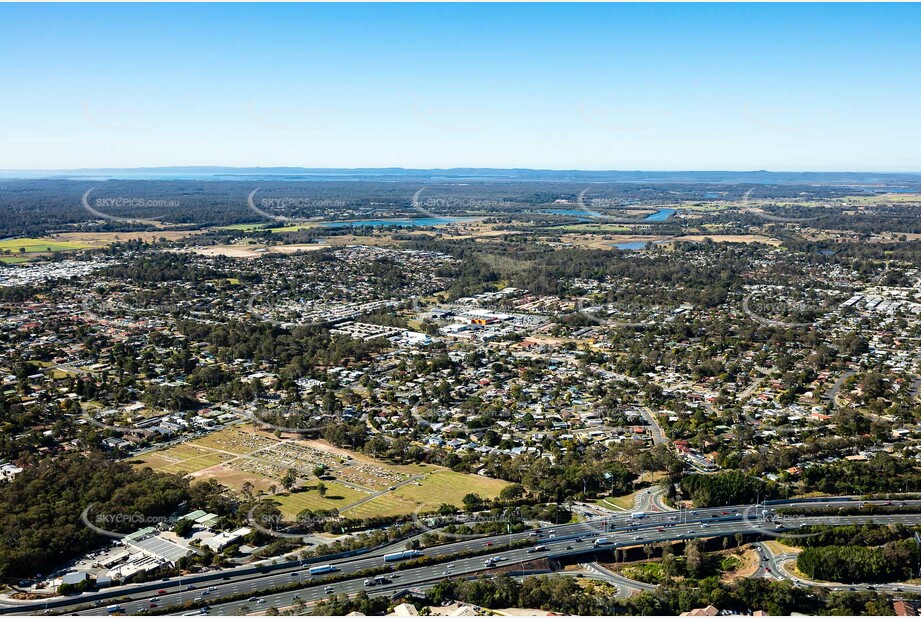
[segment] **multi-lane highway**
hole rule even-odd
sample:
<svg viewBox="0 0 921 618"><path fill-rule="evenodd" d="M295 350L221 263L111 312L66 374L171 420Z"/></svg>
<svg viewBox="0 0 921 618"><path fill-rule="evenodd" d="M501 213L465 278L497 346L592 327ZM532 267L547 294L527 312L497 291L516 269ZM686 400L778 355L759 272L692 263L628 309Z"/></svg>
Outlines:
<svg viewBox="0 0 921 618"><path fill-rule="evenodd" d="M765 505L746 505L689 510L596 517L580 523L545 526L534 531L485 538L467 539L424 550L425 555L444 562L400 571L386 576L389 582L367 587L359 571L385 566L383 554L403 548L405 540L361 556L328 561L337 567L334 577L356 575L334 583L325 575L309 576L309 565L295 563L264 573L235 569L195 577L162 581L154 585L125 586L105 593L94 593L43 603L9 603L0 609L5 613L35 614L47 609L56 613L104 614L115 593L124 613L133 614L180 606L191 601L210 604L212 613L237 614L272 606L285 607L298 601L311 602L339 593L353 593L363 589L375 594L390 594L396 590L430 584L444 578L482 573L495 567L485 564L487 556L461 557L462 552L492 551L499 567L545 557L591 563L599 552L619 548L687 539L741 534L776 535L793 532L810 524L840 524L861 522L921 524L921 514L888 514L799 517L793 522L788 518L780 529L777 522L765 520L771 509L854 505L866 502L857 498L828 498L820 500L775 501ZM529 552L528 548L510 549L509 542L527 540L543 548L538 552ZM303 586L297 591L272 593L267 591L292 584ZM241 596L252 600L222 603L221 598ZM911 506L921 506L921 500L903 502ZM775 564L771 569L775 573L779 567ZM876 505L886 501L870 501Z"/></svg>

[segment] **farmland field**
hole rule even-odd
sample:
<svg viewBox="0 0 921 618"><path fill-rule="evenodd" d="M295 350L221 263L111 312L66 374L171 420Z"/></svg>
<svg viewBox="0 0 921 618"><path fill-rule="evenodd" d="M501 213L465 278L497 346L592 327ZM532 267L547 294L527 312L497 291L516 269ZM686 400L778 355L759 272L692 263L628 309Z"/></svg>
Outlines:
<svg viewBox="0 0 921 618"><path fill-rule="evenodd" d="M91 245L84 243L69 241L63 241L47 238L14 238L10 239L0 240L0 251L10 251L14 253L22 252L29 253L55 252L64 251L85 249L91 247Z"/></svg>

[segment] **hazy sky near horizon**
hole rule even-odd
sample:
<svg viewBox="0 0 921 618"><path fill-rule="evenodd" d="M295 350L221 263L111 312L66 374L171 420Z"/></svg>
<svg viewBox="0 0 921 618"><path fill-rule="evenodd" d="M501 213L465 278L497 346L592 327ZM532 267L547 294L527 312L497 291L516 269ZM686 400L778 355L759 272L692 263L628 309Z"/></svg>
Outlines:
<svg viewBox="0 0 921 618"><path fill-rule="evenodd" d="M555 169L921 171L921 6L905 4L737 5L715 4L293 5L0 4L0 170L193 165L341 167L515 167Z"/></svg>

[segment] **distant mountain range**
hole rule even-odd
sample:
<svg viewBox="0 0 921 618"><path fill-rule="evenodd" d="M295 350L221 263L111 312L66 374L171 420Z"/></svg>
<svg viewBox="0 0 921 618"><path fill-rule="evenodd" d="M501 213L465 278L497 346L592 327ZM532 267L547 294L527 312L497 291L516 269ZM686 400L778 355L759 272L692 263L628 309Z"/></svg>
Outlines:
<svg viewBox="0 0 921 618"><path fill-rule="evenodd" d="M754 171L609 171L466 168L434 169L374 168L229 167L207 166L182 167L103 168L95 169L43 170L1 170L0 177L7 178L109 179L246 180L261 178L280 180L325 181L348 180L456 182L547 181L568 181L610 183L688 183L821 184L867 185L907 183L911 185L921 184L921 173L863 172L776 172L760 170Z"/></svg>

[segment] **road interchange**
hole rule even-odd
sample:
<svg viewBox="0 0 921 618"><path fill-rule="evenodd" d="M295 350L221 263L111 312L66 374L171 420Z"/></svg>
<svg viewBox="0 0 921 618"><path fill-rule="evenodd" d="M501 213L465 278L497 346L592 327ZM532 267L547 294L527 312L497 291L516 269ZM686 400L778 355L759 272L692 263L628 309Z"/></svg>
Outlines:
<svg viewBox="0 0 921 618"><path fill-rule="evenodd" d="M389 582L379 586L365 587L362 571L385 567L384 554L402 549L406 540L354 557L309 563L302 561L276 565L271 571L251 573L252 569L231 569L199 576L179 578L40 602L5 603L0 612L12 614L35 614L43 611L87 615L106 615L106 606L118 603L127 614L147 613L173 607L177 609L190 602L211 605L210 612L217 615L230 615L272 607L287 607L299 600L307 604L340 593L353 594L362 589L377 596L409 588L424 588L446 578L468 576L541 558L579 562L592 562L599 556L617 549L699 538L741 535L765 537L779 536L809 525L837 525L865 523L921 525L921 513L883 513L827 515L773 515L782 509L793 513L802 508L854 508L864 504L891 505L890 501L844 497L835 498L780 500L761 505L744 505L648 513L625 513L574 523L543 526L533 531L464 540L424 549L425 556L444 563L426 565L386 574ZM323 576L309 577L309 566L328 563L336 566L335 581ZM544 549L536 551L526 547L510 548L509 543L526 541ZM463 552L494 552L487 556L452 557ZM770 570L779 577L784 577L781 559ZM905 500L898 503L907 507L921 507L921 500ZM271 590L298 584L299 590ZM485 563L487 557L499 559L493 566ZM785 517L780 529L772 519ZM247 600L220 601L243 595Z"/></svg>

